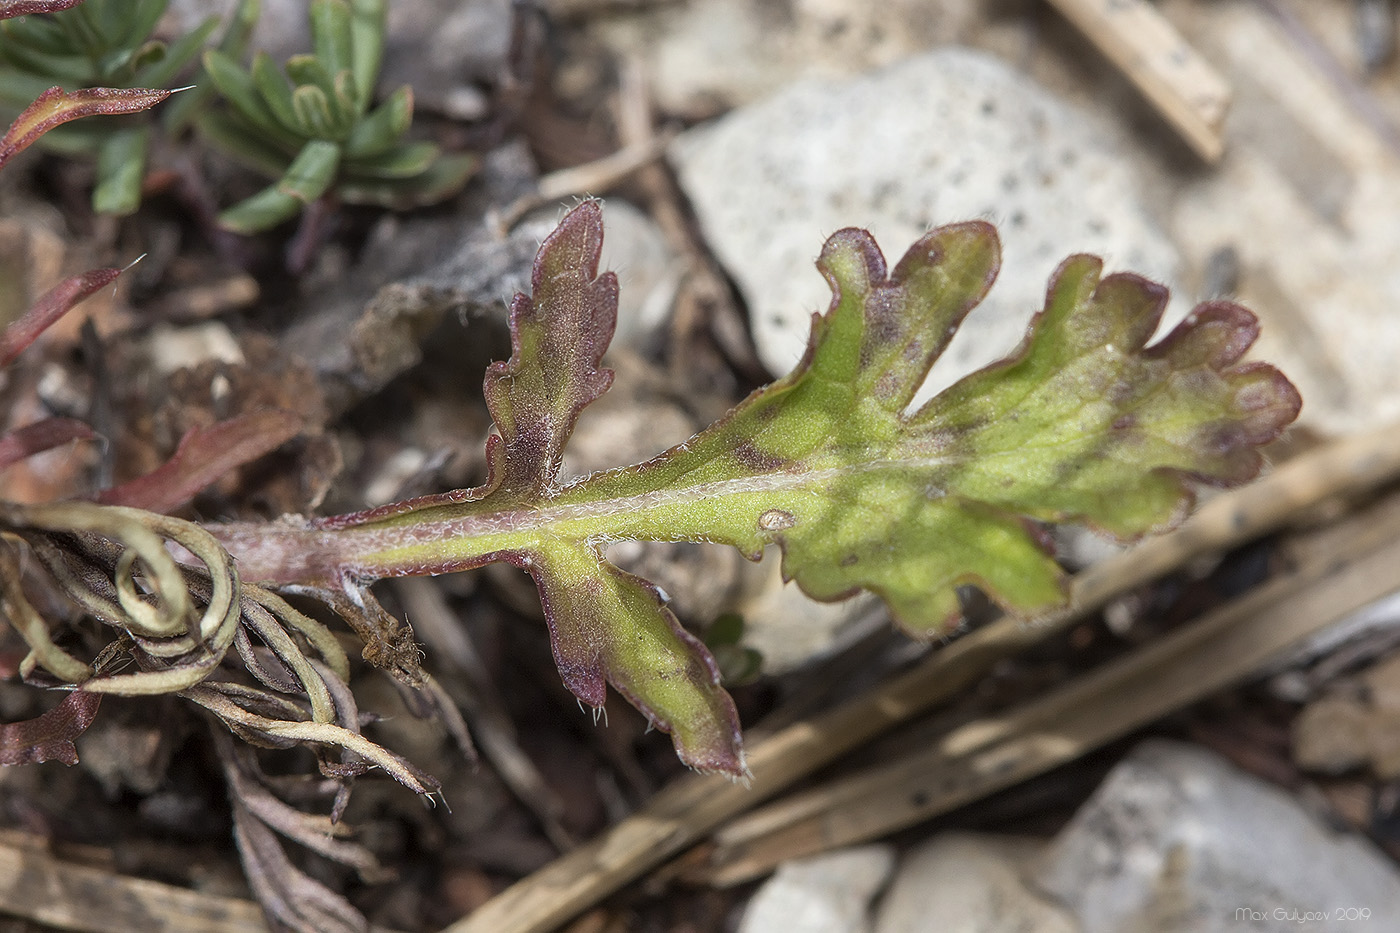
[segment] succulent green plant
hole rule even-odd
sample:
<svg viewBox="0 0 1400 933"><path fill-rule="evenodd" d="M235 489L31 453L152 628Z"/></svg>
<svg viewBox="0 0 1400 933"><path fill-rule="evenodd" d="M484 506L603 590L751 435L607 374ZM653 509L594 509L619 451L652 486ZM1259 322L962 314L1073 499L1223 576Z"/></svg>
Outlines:
<svg viewBox="0 0 1400 933"><path fill-rule="evenodd" d="M458 191L477 167L478 159L471 154L445 154L433 143L405 139L413 118L413 91L405 85L371 108L383 50L386 0L313 0L309 10L314 53L293 56L280 72L266 53L257 53L247 69L224 51L206 52L204 67L229 107L203 114L197 124L215 146L255 170L277 179L272 185L221 213L220 222L231 230L248 233L266 230L296 216L308 204L332 193L342 201L398 208L434 203Z"/></svg>
<svg viewBox="0 0 1400 933"><path fill-rule="evenodd" d="M209 17L193 31L167 44L151 36L169 0L89 0L75 5L71 0L27 3L30 14L0 22L0 107L11 111L11 118L53 85L72 91L88 88L128 89L167 88L181 71L194 60L219 22L217 17ZM67 155L97 158L97 183L91 198L97 212L122 215L133 212L140 205L142 184L153 133L153 121L97 118L49 131L40 142L43 147Z"/></svg>

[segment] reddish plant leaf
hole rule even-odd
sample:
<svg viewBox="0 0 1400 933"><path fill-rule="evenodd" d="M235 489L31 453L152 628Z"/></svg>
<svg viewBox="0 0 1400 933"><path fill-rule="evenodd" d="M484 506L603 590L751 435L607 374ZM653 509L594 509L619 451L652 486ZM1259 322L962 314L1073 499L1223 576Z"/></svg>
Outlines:
<svg viewBox="0 0 1400 933"><path fill-rule="evenodd" d="M511 307L512 355L508 361L492 363L486 374L485 395L502 440L488 447L488 462L500 490L539 495L554 491L565 445L583 408L608 390L614 373L600 365L614 331L618 296L617 277L611 272L597 274L603 236L600 205L590 200L571 212L542 246L532 272L533 298L517 293Z"/></svg>
<svg viewBox="0 0 1400 933"><path fill-rule="evenodd" d="M0 335L0 367L6 366L35 340L38 336L79 302L114 281L120 273L120 269L109 268L94 270L66 279L46 293L18 319L5 328Z"/></svg>
<svg viewBox="0 0 1400 933"><path fill-rule="evenodd" d="M0 141L0 166L33 143L46 132L66 122L88 116L126 114L146 110L169 97L172 92L168 90L95 88L67 92L56 86L42 93L14 122Z"/></svg>
<svg viewBox="0 0 1400 933"><path fill-rule="evenodd" d="M203 428L193 428L185 434L171 458L151 472L99 493L96 500L104 504L129 506L157 512L169 512L189 501L198 492L218 480L230 471L275 450L298 433L302 426L302 419L289 411L269 410L246 414Z"/></svg>
<svg viewBox="0 0 1400 933"><path fill-rule="evenodd" d="M13 723L0 724L0 766L31 764L52 760L60 761L67 765L75 765L78 761L74 740L85 732L93 721L100 705L101 694L75 689L57 706L34 719Z"/></svg>
<svg viewBox="0 0 1400 933"><path fill-rule="evenodd" d="M94 438L94 434L87 424L76 419L61 417L49 417L11 432L0 437L0 469L34 454L60 446L74 440Z"/></svg>

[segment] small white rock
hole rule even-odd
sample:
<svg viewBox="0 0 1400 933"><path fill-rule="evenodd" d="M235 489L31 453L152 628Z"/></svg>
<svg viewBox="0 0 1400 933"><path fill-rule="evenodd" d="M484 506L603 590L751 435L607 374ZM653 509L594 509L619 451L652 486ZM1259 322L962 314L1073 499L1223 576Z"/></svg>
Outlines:
<svg viewBox="0 0 1400 933"><path fill-rule="evenodd" d="M760 357L773 372L783 374L799 359L807 342L812 311L825 310L831 298L826 283L813 267L824 237L845 226L872 230L891 265L928 229L945 223L981 217L999 224L1003 243L1002 276L985 303L972 314L930 377L929 394L1018 346L1032 314L1041 308L1049 275L1068 254L1087 251L1104 256L1110 269L1131 270L1171 284L1178 266L1176 250L1140 204L1141 186L1115 126L1060 101L999 59L971 50L945 47L854 80L806 80L677 138L672 150L682 182L714 251L734 276L748 303Z"/></svg>
<svg viewBox="0 0 1400 933"><path fill-rule="evenodd" d="M1283 791L1239 770L1212 752L1182 743L1154 739L1140 745L1118 765L1051 846L1034 875L1035 882L1075 912L1083 933L1116 933L1125 929L1166 933L1235 933L1241 929L1275 931L1305 929L1363 931L1393 929L1400 912L1400 870L1366 839L1329 830Z"/></svg>
<svg viewBox="0 0 1400 933"><path fill-rule="evenodd" d="M784 863L750 900L739 927L739 933L862 933L870 929L869 904L888 879L894 864L893 849L886 845L869 845L840 850Z"/></svg>
<svg viewBox="0 0 1400 933"><path fill-rule="evenodd" d="M760 563L743 565L744 587L735 608L745 621L743 645L762 654L764 673L778 675L830 654L849 643L848 638L860 631L858 623L878 607L877 597L864 593L836 603L817 602L806 596L796 582L783 581L779 549L772 547Z"/></svg>
<svg viewBox="0 0 1400 933"><path fill-rule="evenodd" d="M181 369L196 366L205 361L219 361L235 366L244 365L245 359L239 343L227 326L218 320L178 328L164 324L155 326L146 338L144 348L153 370L164 376Z"/></svg>
<svg viewBox="0 0 1400 933"><path fill-rule="evenodd" d="M1056 905L1028 889L1021 875L1024 864L1045 847L1043 840L953 832L938 835L905 856L878 910L874 933L924 933L929 930L950 933L1000 933L1004 931L1033 931L1037 933L1076 933L1073 919Z"/></svg>

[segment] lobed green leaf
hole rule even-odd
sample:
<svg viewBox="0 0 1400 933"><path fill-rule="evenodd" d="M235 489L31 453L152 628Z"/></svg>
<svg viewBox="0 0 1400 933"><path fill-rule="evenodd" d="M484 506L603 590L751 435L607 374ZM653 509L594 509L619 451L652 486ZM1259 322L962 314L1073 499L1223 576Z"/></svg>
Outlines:
<svg viewBox="0 0 1400 933"><path fill-rule="evenodd" d="M673 736L679 755L694 768L745 774L734 711L709 652L680 626L656 587L607 563L606 544L627 539L728 543L757 560L770 544L783 550L783 572L816 599L838 599L863 589L881 595L899 621L919 633L945 633L958 618L958 587L974 583L1005 609L1028 617L1063 605L1066 579L1051 555L1043 522L1090 524L1125 540L1171 526L1189 509L1194 481L1225 485L1247 481L1261 466L1257 447L1276 437L1296 416L1301 402L1291 384L1270 365L1239 362L1258 332L1253 315L1233 303L1206 303L1159 343L1148 345L1166 302L1166 289L1132 274L1103 275L1099 259L1075 255L1060 267L1020 349L910 412L911 399L963 320L985 295L999 270L1000 250L994 228L980 221L940 227L919 240L891 270L868 232L848 228L830 237L817 264L835 293L829 311L815 317L807 355L792 373L752 395L710 429L645 463L593 475L561 487L557 478L565 444L582 409L608 388L612 374L600 365L616 319L616 281L598 270L603 225L597 204L586 202L570 213L539 250L532 277L532 297L517 296L511 310L512 357L488 369L485 394L499 433L487 442L488 484L256 536L251 529L228 529L222 536L250 578L347 586L381 576L447 572L504 560L526 569L538 585L563 682L584 702L598 707L609 683Z"/></svg>

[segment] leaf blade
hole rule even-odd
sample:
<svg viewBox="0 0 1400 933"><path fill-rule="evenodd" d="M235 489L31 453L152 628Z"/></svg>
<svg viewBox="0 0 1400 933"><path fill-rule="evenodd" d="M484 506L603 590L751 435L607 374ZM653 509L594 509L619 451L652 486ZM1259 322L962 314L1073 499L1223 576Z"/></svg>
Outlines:
<svg viewBox="0 0 1400 933"><path fill-rule="evenodd" d="M602 241L601 207L595 201L586 201L570 212L542 245L532 273L532 299L518 294L510 307L512 354L508 361L493 363L488 369L484 392L501 439L490 459L493 481L516 495L541 495L554 490L566 443L583 408L610 388L613 373L600 364L616 323L617 279L612 273L598 273Z"/></svg>
<svg viewBox="0 0 1400 933"><path fill-rule="evenodd" d="M682 627L654 584L611 565L591 545L554 540L536 553L519 558L536 582L545 612L555 659L566 686L583 702L599 710L604 704L605 684L613 686L659 730L670 733L681 761L699 772L746 775L738 716L731 697L720 687L720 670L706 647Z"/></svg>
<svg viewBox="0 0 1400 933"><path fill-rule="evenodd" d="M12 124L0 142L0 166L40 138L44 133L61 124L87 116L132 113L147 109L169 97L172 91L135 88L131 89L89 88L67 93L60 87L53 87L38 97Z"/></svg>

